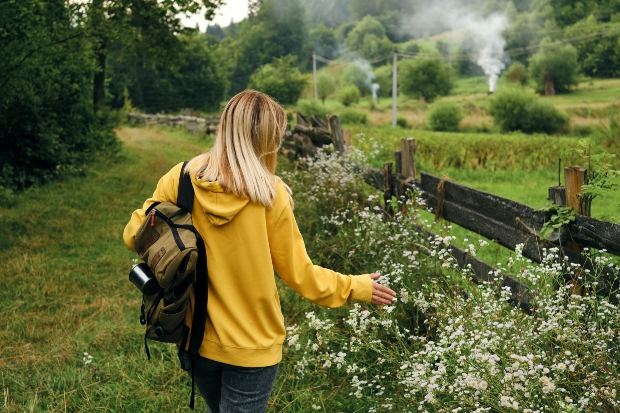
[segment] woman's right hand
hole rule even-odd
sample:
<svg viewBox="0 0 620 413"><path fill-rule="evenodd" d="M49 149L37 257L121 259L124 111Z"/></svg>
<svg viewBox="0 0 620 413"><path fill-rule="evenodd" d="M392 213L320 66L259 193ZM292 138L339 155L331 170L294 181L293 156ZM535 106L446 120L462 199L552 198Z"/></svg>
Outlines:
<svg viewBox="0 0 620 413"><path fill-rule="evenodd" d="M372 292L372 298L371 303L378 305L382 305L391 304L395 299L396 293L389 288L378 283L374 280L380 277L380 274L376 273L369 275L372 280L373 287Z"/></svg>

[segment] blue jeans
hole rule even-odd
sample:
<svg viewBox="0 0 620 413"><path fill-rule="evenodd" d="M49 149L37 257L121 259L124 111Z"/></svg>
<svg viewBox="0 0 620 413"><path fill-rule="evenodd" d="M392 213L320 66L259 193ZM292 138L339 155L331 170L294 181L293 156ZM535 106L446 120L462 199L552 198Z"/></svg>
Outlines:
<svg viewBox="0 0 620 413"><path fill-rule="evenodd" d="M199 357L195 363L195 383L199 392L206 401L208 413L265 413L268 403L278 370L278 365L267 367L254 368L234 366ZM189 372L191 378L191 368Z"/></svg>

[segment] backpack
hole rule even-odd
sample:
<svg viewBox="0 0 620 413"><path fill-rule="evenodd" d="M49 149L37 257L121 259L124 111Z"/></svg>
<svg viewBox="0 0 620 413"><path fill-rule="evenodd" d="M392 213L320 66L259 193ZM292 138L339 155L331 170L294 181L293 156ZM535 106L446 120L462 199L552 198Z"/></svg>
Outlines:
<svg viewBox="0 0 620 413"><path fill-rule="evenodd" d="M140 258L149 268L158 284L154 291L145 291L141 308L140 322L147 327L144 339L146 355L151 360L146 338L156 341L172 343L180 343L178 354L182 369L187 370L192 369L192 389L189 407L193 410L195 393L194 384L194 364L203 340L207 311L207 292L208 278L206 250L204 240L192 224L192 209L194 197L194 191L189 174L184 173L186 161L181 170L179 182L177 204L166 202L152 204L146 211L146 218L137 232L135 238L135 246ZM194 288L195 302L191 328L186 323L186 311L190 303L190 292Z"/></svg>

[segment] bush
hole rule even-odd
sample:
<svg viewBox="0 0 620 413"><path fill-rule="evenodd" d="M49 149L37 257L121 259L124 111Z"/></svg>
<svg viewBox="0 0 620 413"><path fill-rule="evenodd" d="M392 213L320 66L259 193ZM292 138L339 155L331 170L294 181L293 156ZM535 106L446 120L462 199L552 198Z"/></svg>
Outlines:
<svg viewBox="0 0 620 413"><path fill-rule="evenodd" d="M291 55L275 59L273 63L262 66L251 76L250 80L249 87L265 93L269 95L281 104L295 104L298 100L302 92L306 85L306 80L296 66L296 57Z"/></svg>
<svg viewBox="0 0 620 413"><path fill-rule="evenodd" d="M315 115L320 118L325 119L327 112L326 108L317 101L313 100L301 100L298 104L298 110L303 114L309 116Z"/></svg>
<svg viewBox="0 0 620 413"><path fill-rule="evenodd" d="M350 108L346 108L340 111L340 119L343 124L366 124L367 120L367 114L364 112L356 109Z"/></svg>
<svg viewBox="0 0 620 413"><path fill-rule="evenodd" d="M506 79L509 83L513 83L518 84L522 86L527 83L527 69L523 63L517 61L512 64L504 73L502 77Z"/></svg>
<svg viewBox="0 0 620 413"><path fill-rule="evenodd" d="M376 76L374 82L379 84L378 96L383 97L390 97L392 94L392 76L393 68L391 64L389 65L384 65L377 68L374 72Z"/></svg>
<svg viewBox="0 0 620 413"><path fill-rule="evenodd" d="M334 78L329 74L324 72L320 72L317 77L317 90L318 98L324 103L326 98L330 95L334 93L336 87Z"/></svg>
<svg viewBox="0 0 620 413"><path fill-rule="evenodd" d="M566 131L569 124L569 119L568 115L554 107L550 102L542 100L534 94L527 91L521 87L511 87L498 90L491 98L489 102L489 107L487 111L494 119L495 124L499 126L502 132L521 130L526 133L534 133L538 132L551 134Z"/></svg>
<svg viewBox="0 0 620 413"><path fill-rule="evenodd" d="M536 85L536 91L542 94L548 95L552 95L569 91L571 87L578 84L578 70L579 68L576 49L570 45L566 45L561 47L541 47L540 51L529 59L530 65L530 74L532 79Z"/></svg>
<svg viewBox="0 0 620 413"><path fill-rule="evenodd" d="M367 96L370 92L370 84L373 77L372 71L369 64L363 64L359 62L354 63L349 65L344 69L344 74L345 84L355 85L362 96Z"/></svg>
<svg viewBox="0 0 620 413"><path fill-rule="evenodd" d="M449 67L439 60L423 59L416 59L414 60L405 60L401 61L398 68L400 72L398 76L401 90L405 94L415 98L423 97L429 103L439 96L444 96L449 94L453 86L450 77L450 71Z"/></svg>
<svg viewBox="0 0 620 413"><path fill-rule="evenodd" d="M341 89L339 96L339 99L342 104L347 107L351 105L360 102L361 94L358 88L354 85L348 85Z"/></svg>
<svg viewBox="0 0 620 413"><path fill-rule="evenodd" d="M458 131L459 122L463 119L463 113L460 107L456 102L448 101L440 101L432 105L427 115L427 127L434 131Z"/></svg>
<svg viewBox="0 0 620 413"><path fill-rule="evenodd" d="M402 128L408 128L409 126L407 119L403 116L397 115L396 125Z"/></svg>

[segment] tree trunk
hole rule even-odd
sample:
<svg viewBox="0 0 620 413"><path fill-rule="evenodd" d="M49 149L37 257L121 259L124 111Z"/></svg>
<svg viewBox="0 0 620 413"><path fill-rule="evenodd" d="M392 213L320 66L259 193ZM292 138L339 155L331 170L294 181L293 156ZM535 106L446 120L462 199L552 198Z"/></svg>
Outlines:
<svg viewBox="0 0 620 413"><path fill-rule="evenodd" d="M95 49L95 53L97 64L96 70L94 74L93 103L95 111L101 108L105 105L105 85L106 63L107 54L106 45L102 44Z"/></svg>
<svg viewBox="0 0 620 413"><path fill-rule="evenodd" d="M552 77L550 74L546 74L545 73L544 78L545 96L554 96L555 94L554 86Z"/></svg>

